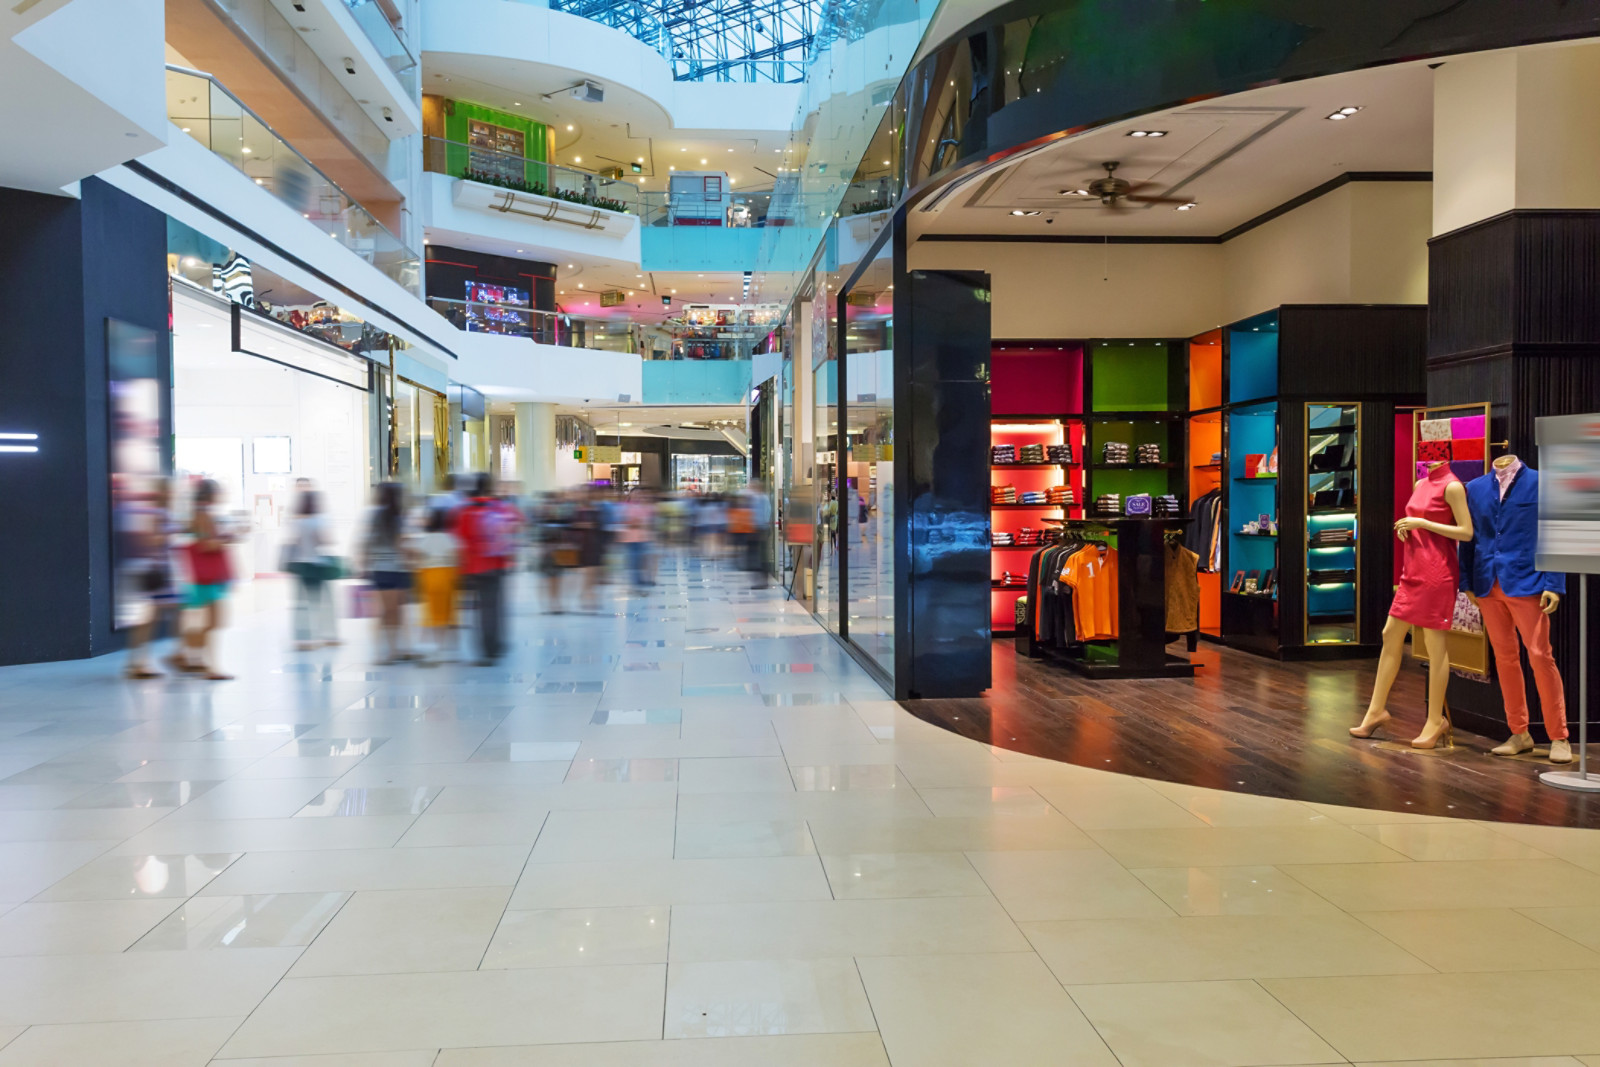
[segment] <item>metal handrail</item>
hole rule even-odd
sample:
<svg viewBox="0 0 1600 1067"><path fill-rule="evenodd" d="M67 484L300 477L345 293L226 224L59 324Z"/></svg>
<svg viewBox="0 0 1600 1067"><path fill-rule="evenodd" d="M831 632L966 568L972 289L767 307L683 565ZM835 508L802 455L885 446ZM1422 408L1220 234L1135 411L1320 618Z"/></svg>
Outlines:
<svg viewBox="0 0 1600 1067"><path fill-rule="evenodd" d="M415 69L418 65L418 60L412 52L402 31L391 23L389 19L378 7L376 0L344 0L345 5L370 41L381 51L387 43L376 39L361 12L367 10L376 10L376 15L408 62L397 66L386 60L386 64L397 77L403 73Z"/></svg>
<svg viewBox="0 0 1600 1067"><path fill-rule="evenodd" d="M452 147L473 154L496 157L510 169L516 168L525 175L530 172L573 176L573 184L578 185L577 195L584 196L587 186L592 183L597 191L590 199L581 201L587 206L604 207L598 200L611 201L620 204L630 213L637 213L641 192L637 186L629 182L553 162L531 159L494 149L436 136L424 137L424 170L467 179L469 173L464 167L460 174L452 170L446 152ZM535 183L522 179L528 186L547 184L548 190L544 195L559 195L569 190L559 189L556 183ZM513 183L506 187L516 189Z"/></svg>

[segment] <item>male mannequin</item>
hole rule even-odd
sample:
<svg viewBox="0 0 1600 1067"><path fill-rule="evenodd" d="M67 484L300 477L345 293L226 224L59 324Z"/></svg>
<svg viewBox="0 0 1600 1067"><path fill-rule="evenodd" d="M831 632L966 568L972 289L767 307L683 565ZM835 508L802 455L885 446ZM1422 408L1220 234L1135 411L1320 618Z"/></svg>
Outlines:
<svg viewBox="0 0 1600 1067"><path fill-rule="evenodd" d="M1508 724L1514 736L1491 751L1498 755L1514 755L1534 749L1530 728L1518 637L1527 650L1551 743L1550 760L1558 764L1572 761L1562 683L1549 643L1549 615L1556 610L1565 591L1565 575L1535 570L1538 517L1538 474L1513 454L1496 458L1492 470L1467 485L1468 506L1473 520L1474 538L1460 545L1460 587L1478 605L1495 658Z"/></svg>

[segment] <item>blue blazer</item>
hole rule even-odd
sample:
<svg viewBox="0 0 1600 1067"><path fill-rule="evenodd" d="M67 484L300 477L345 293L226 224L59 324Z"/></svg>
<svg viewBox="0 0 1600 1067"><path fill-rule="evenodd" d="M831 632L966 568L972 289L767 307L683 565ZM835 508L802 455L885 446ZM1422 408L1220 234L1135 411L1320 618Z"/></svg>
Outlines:
<svg viewBox="0 0 1600 1067"><path fill-rule="evenodd" d="M1541 572L1534 568L1538 529L1538 472L1524 465L1515 477L1502 502L1494 472L1477 477L1466 485L1467 502L1474 528L1474 539L1459 544L1460 589L1481 597L1488 594L1497 580L1507 597L1537 596L1546 590L1565 595L1565 574Z"/></svg>

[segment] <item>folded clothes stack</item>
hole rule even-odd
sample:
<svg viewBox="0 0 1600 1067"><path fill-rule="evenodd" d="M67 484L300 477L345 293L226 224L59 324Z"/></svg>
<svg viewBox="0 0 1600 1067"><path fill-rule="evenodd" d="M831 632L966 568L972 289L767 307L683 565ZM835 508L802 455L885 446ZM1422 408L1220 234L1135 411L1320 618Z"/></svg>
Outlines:
<svg viewBox="0 0 1600 1067"><path fill-rule="evenodd" d="M997 465L1016 463L1016 448L1014 444L1001 444L992 446L991 451L991 463Z"/></svg>
<svg viewBox="0 0 1600 1067"><path fill-rule="evenodd" d="M1014 485L991 486L991 498L993 504L1012 504L1017 502L1017 493Z"/></svg>
<svg viewBox="0 0 1600 1067"><path fill-rule="evenodd" d="M1353 543L1355 539L1354 529L1339 527L1320 529L1314 532L1311 537L1311 545L1321 547L1346 545Z"/></svg>
<svg viewBox="0 0 1600 1067"><path fill-rule="evenodd" d="M1019 502L1025 504L1045 505L1049 502L1045 491L1035 491L1031 490L1022 492Z"/></svg>
<svg viewBox="0 0 1600 1067"><path fill-rule="evenodd" d="M1126 465L1130 463L1130 449L1128 444L1124 442L1106 442L1102 448L1102 463L1109 464Z"/></svg>
<svg viewBox="0 0 1600 1067"><path fill-rule="evenodd" d="M991 542L993 546L1002 547L1012 546L1015 542L1011 533L1000 531L991 531Z"/></svg>
<svg viewBox="0 0 1600 1067"><path fill-rule="evenodd" d="M1174 495L1166 494L1154 498L1153 505L1153 513L1156 517L1171 518L1179 517L1182 513L1178 498Z"/></svg>
<svg viewBox="0 0 1600 1067"><path fill-rule="evenodd" d="M1137 462L1141 463L1154 464L1162 462L1162 452L1161 445L1157 443L1145 443L1139 445L1136 452Z"/></svg>
<svg viewBox="0 0 1600 1067"><path fill-rule="evenodd" d="M1073 490L1065 485L1053 486L1046 490L1046 499L1049 504L1062 506L1072 506L1075 502Z"/></svg>
<svg viewBox="0 0 1600 1067"><path fill-rule="evenodd" d="M1073 454L1070 444L1051 444L1046 447L1047 462L1069 464L1073 462Z"/></svg>
<svg viewBox="0 0 1600 1067"><path fill-rule="evenodd" d="M1025 444L1018 451L1018 462L1026 464L1043 464L1046 460L1045 446L1041 444Z"/></svg>
<svg viewBox="0 0 1600 1067"><path fill-rule="evenodd" d="M1094 512L1099 515L1120 515L1122 510L1122 499L1120 494L1103 494L1095 499Z"/></svg>

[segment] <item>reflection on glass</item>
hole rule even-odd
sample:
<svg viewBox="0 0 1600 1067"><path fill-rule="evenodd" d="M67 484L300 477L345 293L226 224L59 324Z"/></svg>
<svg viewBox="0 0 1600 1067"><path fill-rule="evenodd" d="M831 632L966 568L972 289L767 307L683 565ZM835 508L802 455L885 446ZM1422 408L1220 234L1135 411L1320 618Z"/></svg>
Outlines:
<svg viewBox="0 0 1600 1067"><path fill-rule="evenodd" d="M893 369L893 280L891 243L886 240L845 294L845 385L843 394L848 434L841 440L844 527L850 539L847 572L848 638L892 675L894 666Z"/></svg>
<svg viewBox="0 0 1600 1067"><path fill-rule="evenodd" d="M406 486L415 485L418 476L417 453L417 413L418 391L416 386L409 382L397 379L394 385L394 433L395 480Z"/></svg>
<svg viewBox="0 0 1600 1067"><path fill-rule="evenodd" d="M1354 644L1359 638L1358 605L1359 571L1356 518L1359 511L1360 410L1357 404L1306 404L1308 516L1306 558L1306 644Z"/></svg>

